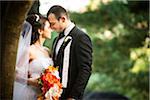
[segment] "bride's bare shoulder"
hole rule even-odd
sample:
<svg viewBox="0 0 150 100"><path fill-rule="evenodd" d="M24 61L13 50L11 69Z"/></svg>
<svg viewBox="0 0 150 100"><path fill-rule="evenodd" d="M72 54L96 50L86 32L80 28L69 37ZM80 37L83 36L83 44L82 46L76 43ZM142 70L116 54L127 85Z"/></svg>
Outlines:
<svg viewBox="0 0 150 100"><path fill-rule="evenodd" d="M29 50L30 51L34 51L36 49L34 45L32 45L34 44L30 45Z"/></svg>
<svg viewBox="0 0 150 100"><path fill-rule="evenodd" d="M30 45L29 50L29 52L30 58L34 58L35 57L35 53L36 49L34 46L35 45Z"/></svg>

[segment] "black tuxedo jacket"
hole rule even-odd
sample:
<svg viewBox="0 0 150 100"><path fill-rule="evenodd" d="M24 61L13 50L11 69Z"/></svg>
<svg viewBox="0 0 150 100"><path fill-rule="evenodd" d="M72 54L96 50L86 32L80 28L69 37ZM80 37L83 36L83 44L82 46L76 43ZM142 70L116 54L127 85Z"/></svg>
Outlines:
<svg viewBox="0 0 150 100"><path fill-rule="evenodd" d="M63 100L67 98L74 98L78 100L82 99L85 87L86 87L88 81L91 74L92 56L92 44L90 39L88 35L79 29L76 26L70 31L69 36L73 37L72 38L72 43L70 49L70 53L68 78L67 88L63 89L63 93L62 94L61 99L64 99ZM57 41L58 41L56 36L55 42L54 40L53 44L54 44L52 48L53 48L53 52L52 57L54 61L54 66L60 66L59 68L60 78L62 75L62 70L63 62L64 50L67 44L61 46L58 53L57 57L56 57L54 52L56 48Z"/></svg>

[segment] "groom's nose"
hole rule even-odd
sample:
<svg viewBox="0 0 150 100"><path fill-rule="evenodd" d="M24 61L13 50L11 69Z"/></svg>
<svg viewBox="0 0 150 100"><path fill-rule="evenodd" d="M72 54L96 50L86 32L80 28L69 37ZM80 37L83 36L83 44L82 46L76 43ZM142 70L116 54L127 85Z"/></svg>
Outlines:
<svg viewBox="0 0 150 100"><path fill-rule="evenodd" d="M56 28L54 27L55 26L50 24L50 26L52 30L56 30Z"/></svg>

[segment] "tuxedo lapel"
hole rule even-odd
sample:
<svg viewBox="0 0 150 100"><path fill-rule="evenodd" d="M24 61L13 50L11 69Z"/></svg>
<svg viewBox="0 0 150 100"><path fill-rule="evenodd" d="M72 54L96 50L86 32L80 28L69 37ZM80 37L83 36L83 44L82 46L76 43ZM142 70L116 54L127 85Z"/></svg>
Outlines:
<svg viewBox="0 0 150 100"><path fill-rule="evenodd" d="M55 53L57 46L57 44L59 40L57 37L56 41L56 43L55 41L53 48L54 46L53 50L55 58L54 60L54 64L55 66L59 66L59 70L58 68L59 72L60 80L62 83L64 88L67 88L68 78L69 69L70 63L70 58L71 50L72 46L73 38L75 27L73 27L73 28L65 38L63 42L58 51L57 55L56 56L56 51Z"/></svg>
<svg viewBox="0 0 150 100"><path fill-rule="evenodd" d="M53 54L53 55L55 58L56 60L56 50L57 44L59 40L59 36L57 37L52 50ZM65 47L63 46L67 46L67 44L64 44L64 40L58 52L57 57L61 52L61 50ZM65 37L71 36L72 38L72 31L75 27L75 25L72 30L71 29L68 35ZM64 33L63 32L65 31L62 32L63 34L64 37ZM61 33L60 32L60 34L61 34Z"/></svg>
<svg viewBox="0 0 150 100"><path fill-rule="evenodd" d="M62 77L62 68L63 64L62 66L63 60L63 55L64 45L64 41L60 48L57 55L55 53L55 65L60 67L59 68L58 71L59 69L59 76ZM62 81L62 78L59 79Z"/></svg>
<svg viewBox="0 0 150 100"><path fill-rule="evenodd" d="M56 37L56 38L53 45L52 52L53 56L52 56L54 61L55 59L56 61L56 50L55 52L57 44L59 40L58 41L58 37Z"/></svg>
<svg viewBox="0 0 150 100"><path fill-rule="evenodd" d="M65 37L65 38L62 45L61 46L58 52L56 60L56 65L59 66L59 74L61 78L61 82L62 80L62 76L64 64L64 51L72 39L73 38L67 38L72 36L69 36ZM69 58L68 61L69 63ZM70 56L69 54L68 56ZM69 66L69 65L68 64L68 66Z"/></svg>
<svg viewBox="0 0 150 100"><path fill-rule="evenodd" d="M72 38L73 37L70 36L66 37L65 44L64 42L65 47L63 51L63 55L64 53L63 58L63 62L62 75L62 84L64 88L67 88L68 78L69 69L69 65L70 61L69 62L70 58L70 51L72 42Z"/></svg>
<svg viewBox="0 0 150 100"><path fill-rule="evenodd" d="M63 52L65 48L71 40L72 39L68 39L66 42L65 39L69 36L66 36L59 50L57 55L57 59L61 59L59 58L61 54L62 56L64 52ZM56 49L56 46L55 47Z"/></svg>
<svg viewBox="0 0 150 100"><path fill-rule="evenodd" d="M72 36L70 34L66 36L58 52L58 54L61 53L61 49L65 49L65 48L72 39Z"/></svg>

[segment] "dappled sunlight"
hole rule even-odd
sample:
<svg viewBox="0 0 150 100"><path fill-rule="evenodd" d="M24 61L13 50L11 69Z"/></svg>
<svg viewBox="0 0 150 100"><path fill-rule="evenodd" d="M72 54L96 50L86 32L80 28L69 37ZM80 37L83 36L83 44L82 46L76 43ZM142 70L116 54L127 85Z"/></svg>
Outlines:
<svg viewBox="0 0 150 100"><path fill-rule="evenodd" d="M149 70L149 62L150 52L149 54L150 50L150 49L144 47L142 48L136 48L132 50L131 49L130 57L133 62L134 62L133 65L132 69L129 70L133 73L139 74L137 73L144 72L148 72Z"/></svg>
<svg viewBox="0 0 150 100"><path fill-rule="evenodd" d="M140 29L144 29L148 28L148 21L143 21L141 22L137 22L136 26L135 27L135 28Z"/></svg>
<svg viewBox="0 0 150 100"><path fill-rule="evenodd" d="M108 30L104 30L104 32L103 33L99 32L95 34L91 34L93 35L92 38L97 38L103 41L108 41L114 38L116 36L111 32L113 31Z"/></svg>
<svg viewBox="0 0 150 100"><path fill-rule="evenodd" d="M126 27L125 29L124 24L120 23L118 24L112 28L113 33L114 31L115 36L119 37L121 35L127 34L126 31Z"/></svg>
<svg viewBox="0 0 150 100"><path fill-rule="evenodd" d="M114 36L112 32L109 30L105 30L104 33L104 35L107 40L111 40Z"/></svg>
<svg viewBox="0 0 150 100"><path fill-rule="evenodd" d="M145 59L137 59L132 69L131 70L132 73L136 73L136 74L142 71L149 71L147 70L148 68L148 64L145 63L147 62L143 60Z"/></svg>

